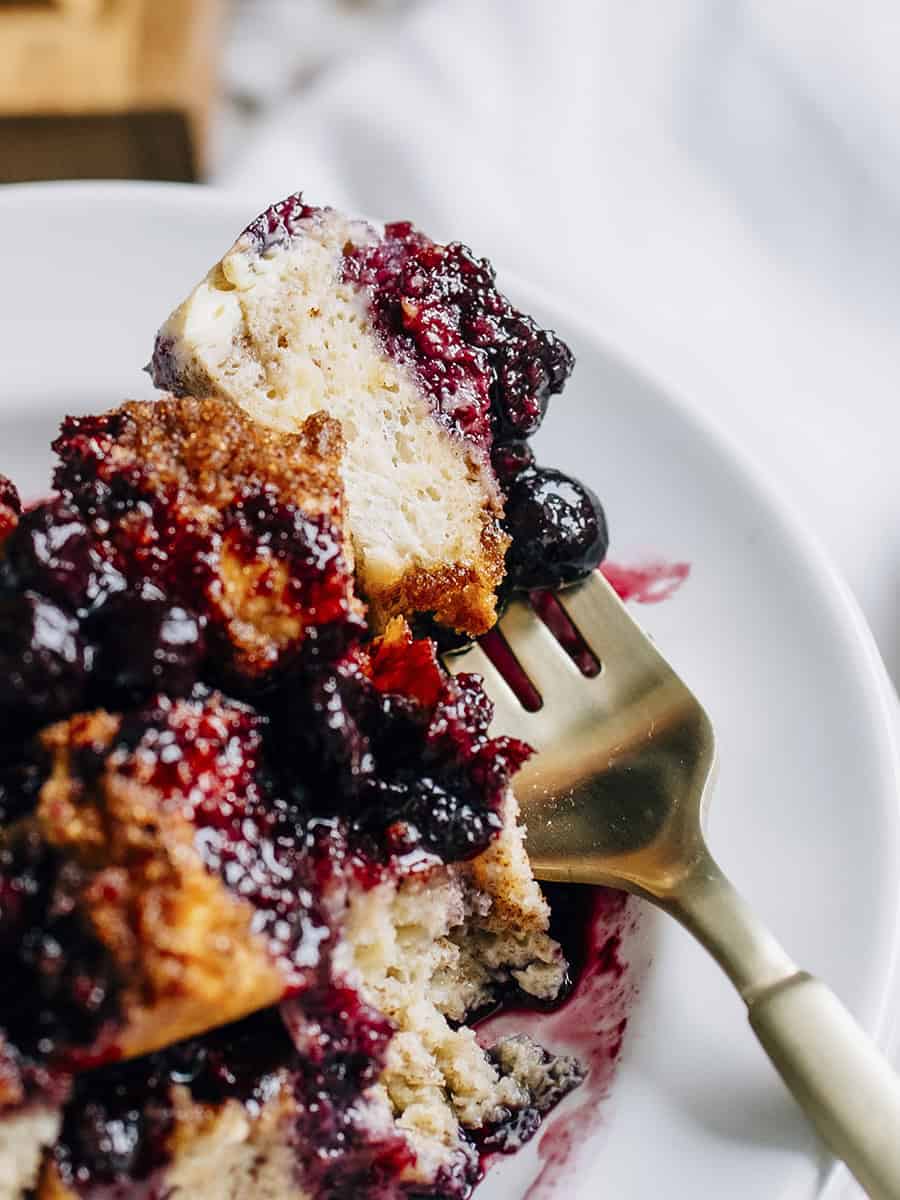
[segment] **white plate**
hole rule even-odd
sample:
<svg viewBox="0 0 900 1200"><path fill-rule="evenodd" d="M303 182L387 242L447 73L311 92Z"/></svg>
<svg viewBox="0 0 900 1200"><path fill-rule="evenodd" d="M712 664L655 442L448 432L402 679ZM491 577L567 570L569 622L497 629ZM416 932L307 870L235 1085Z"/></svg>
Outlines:
<svg viewBox="0 0 900 1200"><path fill-rule="evenodd" d="M625 362L594 332L530 287L508 280L508 291L572 342L579 364L565 396L555 401L537 446L540 458L584 477L608 505L615 560L627 561L648 554L690 560L691 579L669 603L639 610L640 617L710 710L721 742L721 773L711 819L711 841L722 863L802 965L826 978L883 1046L891 1036L898 909L898 756L892 740L894 701L865 623L833 570L739 451L652 378L653 363ZM236 198L178 186L57 186L0 190L3 247L0 301L0 466L32 497L46 490L50 457L45 446L61 414L108 407L126 396L151 396L152 388L140 369L149 357L155 327L254 214ZM739 1001L711 962L682 931L654 914L643 926L654 956L634 1011L618 1079L583 1150L581 1167L559 1191L575 1197L808 1198L822 1194L829 1168L747 1028ZM520 1197L536 1152L501 1165L478 1195L484 1199Z"/></svg>

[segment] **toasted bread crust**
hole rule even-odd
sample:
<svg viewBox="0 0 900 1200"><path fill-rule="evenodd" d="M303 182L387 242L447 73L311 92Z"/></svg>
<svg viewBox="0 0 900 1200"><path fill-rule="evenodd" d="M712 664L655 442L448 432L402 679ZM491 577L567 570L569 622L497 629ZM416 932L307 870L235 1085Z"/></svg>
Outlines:
<svg viewBox="0 0 900 1200"><path fill-rule="evenodd" d="M479 556L474 562L445 564L433 569L417 566L406 571L400 579L383 589L375 588L371 580L366 580L371 622L376 629L383 629L392 617L431 613L437 623L473 637L479 636L491 628L497 619L496 592L504 576L504 558L510 540L501 527L493 501L486 501L483 511Z"/></svg>
<svg viewBox="0 0 900 1200"><path fill-rule="evenodd" d="M204 507L219 511L262 482L284 500L297 504L310 513L328 513L339 519L342 509L342 491L337 471L344 446L339 424L322 412L311 415L294 434L279 433L254 423L238 406L218 397L168 396L153 402L127 401L109 415L120 418L118 431L107 455L111 475L138 466L154 491L165 492L177 487L182 502L191 505L199 519L213 516Z"/></svg>
<svg viewBox="0 0 900 1200"><path fill-rule="evenodd" d="M120 775L109 764L87 789L72 768L72 757L87 748L93 753L110 747L119 728L119 719L103 711L73 717L46 730L41 739L52 760L51 775L43 787L34 821L41 837L84 871L85 882L79 897L86 920L111 955L126 983L121 998L120 1026L114 1037L117 1058L143 1054L278 1001L285 986L261 939L250 931L254 910L207 870L193 846L195 830L154 788Z"/></svg>

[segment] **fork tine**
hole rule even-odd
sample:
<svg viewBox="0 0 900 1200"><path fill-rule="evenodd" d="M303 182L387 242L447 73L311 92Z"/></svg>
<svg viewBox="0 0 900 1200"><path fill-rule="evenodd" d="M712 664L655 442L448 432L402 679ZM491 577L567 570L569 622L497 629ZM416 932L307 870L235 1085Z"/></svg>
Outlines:
<svg viewBox="0 0 900 1200"><path fill-rule="evenodd" d="M499 623L499 628L523 669L540 693L545 706L571 702L573 690L585 681L579 670L529 604L521 600L512 600Z"/></svg>
<svg viewBox="0 0 900 1200"><path fill-rule="evenodd" d="M618 648L633 655L635 637L639 634L642 640L646 640L642 630L633 620L615 591L598 570L576 585L556 591L556 597L588 645L601 661L608 661Z"/></svg>

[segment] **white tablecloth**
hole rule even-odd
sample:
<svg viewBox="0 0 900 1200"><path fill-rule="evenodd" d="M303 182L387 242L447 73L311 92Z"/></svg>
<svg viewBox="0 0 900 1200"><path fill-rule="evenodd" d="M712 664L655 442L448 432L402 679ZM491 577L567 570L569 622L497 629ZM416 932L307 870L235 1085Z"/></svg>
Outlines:
<svg viewBox="0 0 900 1200"><path fill-rule="evenodd" d="M245 0L233 32L227 73L234 102L220 128L216 181L239 188L258 206L302 186L310 197L382 217L410 217L434 235L459 238L589 312L600 330L672 386L693 396L746 445L838 561L868 616L895 681L900 681L900 126L900 6L889 0L600 0L425 0L421 4L384 3L363 17L321 0Z"/></svg>

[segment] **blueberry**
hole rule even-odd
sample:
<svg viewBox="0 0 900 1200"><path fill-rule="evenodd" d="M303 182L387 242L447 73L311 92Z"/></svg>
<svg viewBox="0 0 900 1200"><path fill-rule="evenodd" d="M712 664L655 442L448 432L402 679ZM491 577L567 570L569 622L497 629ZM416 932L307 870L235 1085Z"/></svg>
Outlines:
<svg viewBox="0 0 900 1200"><path fill-rule="evenodd" d="M77 622L49 600L30 591L0 597L0 716L14 724L23 719L48 721L79 708L84 694L91 662L91 650L80 635Z"/></svg>
<svg viewBox="0 0 900 1200"><path fill-rule="evenodd" d="M80 514L60 497L25 512L6 544L3 574L7 586L34 589L73 612L86 612L112 594L123 590L127 584L120 572L99 551L100 543L84 522Z"/></svg>
<svg viewBox="0 0 900 1200"><path fill-rule="evenodd" d="M583 578L599 565L608 550L608 535L605 517L599 499L586 486L554 469L533 468L526 471L515 480L507 492L505 525L513 540L506 558L507 571L513 586L522 589L553 587Z"/></svg>
<svg viewBox="0 0 900 1200"><path fill-rule="evenodd" d="M171 696L187 695L195 682L205 650L205 641L201 620L193 611L156 597L138 594L123 594L114 597L100 609L91 625L100 646L94 673L99 686L110 691L118 701L136 703L155 692L163 692Z"/></svg>

